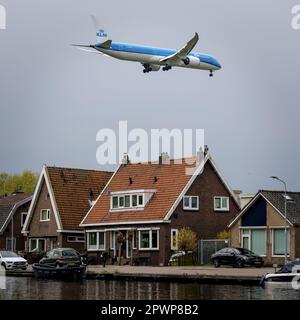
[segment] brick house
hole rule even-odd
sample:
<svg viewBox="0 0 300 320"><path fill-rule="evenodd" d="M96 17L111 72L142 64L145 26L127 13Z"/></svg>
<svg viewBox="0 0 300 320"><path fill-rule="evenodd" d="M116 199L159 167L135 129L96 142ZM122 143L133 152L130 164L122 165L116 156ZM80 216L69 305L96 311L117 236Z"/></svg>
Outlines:
<svg viewBox="0 0 300 320"><path fill-rule="evenodd" d="M0 198L0 249L6 250L19 251L24 251L25 247L25 238L21 232L23 227L32 198L32 194L22 193L19 192Z"/></svg>
<svg viewBox="0 0 300 320"><path fill-rule="evenodd" d="M27 237L26 246L26 251L31 252L37 249L41 251L47 251L56 247L70 247L80 251L84 250L85 244L85 239L84 230L79 225L83 218L90 208L93 202L100 193L113 173L110 172L91 170L64 168L44 166L39 178L22 232Z"/></svg>
<svg viewBox="0 0 300 320"><path fill-rule="evenodd" d="M92 254L106 250L110 257L116 257L118 253L117 235L121 232L125 240L121 248L121 254L124 259L136 258L140 259L144 258L152 265L166 265L172 252L178 249L176 243L178 231L181 227L190 227L195 231L200 239L207 239L216 238L217 233L224 230L230 221L240 210L238 202L234 193L221 175L211 157L207 155L200 160L191 164L191 159L184 159L180 162L167 159L165 154L158 163L140 163L136 164L124 163L117 169L113 176L83 220L81 226L86 229L87 250Z"/></svg>
<svg viewBox="0 0 300 320"><path fill-rule="evenodd" d="M246 248L262 256L266 264L283 264L285 253L285 228L286 224L284 214L285 195L284 191L277 191L261 190L255 196L242 210L236 218L228 225L231 232L231 242L233 246ZM287 221L288 243L288 258L292 260L300 257L300 192L287 192Z"/></svg>

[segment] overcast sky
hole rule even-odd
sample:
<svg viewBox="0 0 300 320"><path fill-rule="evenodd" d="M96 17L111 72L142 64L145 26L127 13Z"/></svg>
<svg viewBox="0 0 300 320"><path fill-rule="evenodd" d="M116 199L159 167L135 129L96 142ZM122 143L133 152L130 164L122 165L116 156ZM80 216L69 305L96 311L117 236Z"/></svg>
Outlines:
<svg viewBox="0 0 300 320"><path fill-rule="evenodd" d="M269 175L277 175L287 180L289 189L300 191L299 167L300 159L299 139L300 135L300 89L300 32L291 28L291 8L298 0L275 1L271 0L205 0L191 0L187 2L127 0L123 1L79 0L0 0L7 10L7 30L0 30L0 171L20 172L27 168L38 172L44 163L51 165L101 169L96 160L96 150L100 143L95 141L97 131L105 127L116 129L120 120L128 120L129 129L142 128L148 131L152 128L178 128L205 129L205 141L218 166L232 187L247 192L254 192L262 188L280 188L279 184L269 179ZM136 63L120 61L82 52L70 46L71 43L89 44L95 42L95 31L90 20L90 13L100 17L114 41L152 45L169 48L181 48L197 30L201 39L194 50L214 55L221 63L224 68L209 79L207 72L177 68L167 72L142 73L142 66Z"/></svg>

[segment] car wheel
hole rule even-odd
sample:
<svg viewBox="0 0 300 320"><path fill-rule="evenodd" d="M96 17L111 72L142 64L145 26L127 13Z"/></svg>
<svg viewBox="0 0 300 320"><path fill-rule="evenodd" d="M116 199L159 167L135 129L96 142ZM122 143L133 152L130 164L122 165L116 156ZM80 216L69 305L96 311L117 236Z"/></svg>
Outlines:
<svg viewBox="0 0 300 320"><path fill-rule="evenodd" d="M216 268L220 267L220 263L219 259L215 259L214 258L213 263L215 267Z"/></svg>
<svg viewBox="0 0 300 320"><path fill-rule="evenodd" d="M244 266L244 262L241 260L237 260L236 265L238 268L243 268Z"/></svg>

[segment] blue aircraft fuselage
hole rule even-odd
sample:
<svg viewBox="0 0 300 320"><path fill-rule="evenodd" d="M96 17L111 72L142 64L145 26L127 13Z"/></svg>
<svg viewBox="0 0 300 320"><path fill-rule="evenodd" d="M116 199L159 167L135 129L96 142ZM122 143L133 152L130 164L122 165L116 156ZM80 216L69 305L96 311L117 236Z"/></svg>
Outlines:
<svg viewBox="0 0 300 320"><path fill-rule="evenodd" d="M94 48L102 53L107 55L118 59L138 62L149 65L153 71L159 70L160 66L165 66L168 64L170 67L175 66L181 67L214 71L221 69L221 64L213 57L209 55L197 52L191 51L187 56L189 59L189 64L185 64L184 61L180 60L166 63L167 62L161 62L162 59L176 53L177 50L160 48L148 46L132 44L112 42L108 48L103 48L101 43L96 44Z"/></svg>

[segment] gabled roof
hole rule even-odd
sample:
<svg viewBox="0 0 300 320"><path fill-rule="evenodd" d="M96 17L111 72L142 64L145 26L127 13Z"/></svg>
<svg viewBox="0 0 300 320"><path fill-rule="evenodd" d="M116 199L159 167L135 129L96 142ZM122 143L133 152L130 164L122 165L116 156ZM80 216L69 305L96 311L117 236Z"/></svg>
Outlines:
<svg viewBox="0 0 300 320"><path fill-rule="evenodd" d="M238 206L238 203L233 192L220 174L212 161L210 156L206 156L194 170L195 162L191 165L191 161L183 158L180 164L175 160L170 160L170 164L148 163L142 163L121 165L118 169L93 206L82 221L81 226L90 226L137 223L155 223L168 222L171 215L197 176L202 173L204 167L206 162L210 161L222 181L229 190ZM134 210L110 211L110 201L111 193L116 192L128 192L135 190L155 190L151 199L143 210ZM186 171L190 169L194 173L187 175Z"/></svg>
<svg viewBox="0 0 300 320"><path fill-rule="evenodd" d="M274 207L279 214L284 217L285 210L284 205L285 207L285 198L284 200L285 191L279 190L273 191L275 190L259 190L255 196L243 209L234 219L229 225L230 228L260 197L263 197L270 205ZM292 199L287 201L287 219L291 225L300 225L300 192L292 192L288 191L286 195Z"/></svg>
<svg viewBox="0 0 300 320"><path fill-rule="evenodd" d="M15 211L18 207L32 200L32 194L26 193L15 193L8 196L0 198L0 235L4 231L6 227L10 220L11 216Z"/></svg>
<svg viewBox="0 0 300 320"><path fill-rule="evenodd" d="M28 226L35 208L43 182L46 183L58 228L60 232L68 230L80 230L79 225L85 215L91 206L91 201L95 201L98 196L112 175L112 172L92 170L44 166L37 185L27 219L26 220L23 230L25 234L28 230Z"/></svg>

